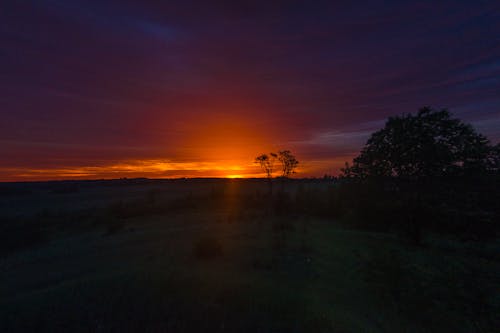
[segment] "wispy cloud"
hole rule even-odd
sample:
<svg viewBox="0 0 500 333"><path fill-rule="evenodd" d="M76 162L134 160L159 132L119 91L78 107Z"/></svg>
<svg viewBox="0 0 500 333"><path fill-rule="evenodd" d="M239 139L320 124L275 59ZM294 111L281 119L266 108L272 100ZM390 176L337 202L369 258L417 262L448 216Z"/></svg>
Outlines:
<svg viewBox="0 0 500 333"><path fill-rule="evenodd" d="M377 120L375 121L366 122L358 124L354 127L353 126L313 133L309 138L302 140L293 142L294 144L316 146L327 146L333 148L359 150L373 132L383 126L385 120Z"/></svg>
<svg viewBox="0 0 500 333"><path fill-rule="evenodd" d="M219 162L178 162L163 160L130 160L108 165L94 166L78 166L35 168L26 167L6 168L0 167L0 181L19 180L40 180L63 179L103 179L129 177L168 178L191 177L228 177L237 175L241 177L254 177L261 176L262 172L256 165L248 164L243 164L239 161L227 162L224 165Z"/></svg>

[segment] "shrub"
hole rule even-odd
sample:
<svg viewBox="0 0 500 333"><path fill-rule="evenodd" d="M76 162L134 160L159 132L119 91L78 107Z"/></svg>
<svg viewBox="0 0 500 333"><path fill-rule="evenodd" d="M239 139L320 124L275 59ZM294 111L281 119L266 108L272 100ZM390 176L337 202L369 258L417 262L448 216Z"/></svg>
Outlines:
<svg viewBox="0 0 500 333"><path fill-rule="evenodd" d="M52 193L57 194L66 194L77 193L79 192L79 188L78 184L74 183L65 183L61 184L58 184L54 186L51 190Z"/></svg>
<svg viewBox="0 0 500 333"><path fill-rule="evenodd" d="M279 192L272 198L273 200L273 210L276 215L287 215L291 213L293 207L291 199L289 194L285 192Z"/></svg>
<svg viewBox="0 0 500 333"><path fill-rule="evenodd" d="M123 230L125 226L125 223L122 219L110 218L106 220L106 229L104 235L106 236L110 236L115 234Z"/></svg>
<svg viewBox="0 0 500 333"><path fill-rule="evenodd" d="M194 254L197 259L212 259L221 255L222 255L222 246L221 242L217 239L209 236L205 236L197 240L194 244Z"/></svg>
<svg viewBox="0 0 500 333"><path fill-rule="evenodd" d="M0 256L9 253L34 247L48 240L47 234L38 221L34 220L30 220L28 221L0 221L2 227L0 230Z"/></svg>

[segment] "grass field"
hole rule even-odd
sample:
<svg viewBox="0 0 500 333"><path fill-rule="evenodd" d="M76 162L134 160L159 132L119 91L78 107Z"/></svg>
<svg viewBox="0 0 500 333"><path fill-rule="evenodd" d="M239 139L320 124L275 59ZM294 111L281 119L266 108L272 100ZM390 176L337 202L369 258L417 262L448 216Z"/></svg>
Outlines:
<svg viewBox="0 0 500 333"><path fill-rule="evenodd" d="M181 180L177 181L141 181L23 184L2 184L1 191L2 240L5 244L0 260L0 332L498 332L500 307L500 242L473 243L428 235L422 247L411 246L393 234L372 232L350 228L348 221L315 217L304 214L274 214L261 205L253 205L248 202L266 195L267 184L261 181ZM285 191L293 196L299 185L313 189L330 185L313 181L303 181L286 185ZM35 236L25 230L36 227Z"/></svg>

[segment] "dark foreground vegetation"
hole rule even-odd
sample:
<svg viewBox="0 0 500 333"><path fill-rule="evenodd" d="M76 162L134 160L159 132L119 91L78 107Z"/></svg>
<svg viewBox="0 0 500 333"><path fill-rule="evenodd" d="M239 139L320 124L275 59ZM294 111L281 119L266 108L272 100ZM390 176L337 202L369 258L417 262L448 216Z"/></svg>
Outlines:
<svg viewBox="0 0 500 333"><path fill-rule="evenodd" d="M425 211L425 214L437 214L444 223L438 226L425 222L419 246L407 237L407 214L393 209L398 196L390 188L335 179L275 181L272 197L266 180L132 180L89 182L63 182L1 185L2 218L0 272L0 332L187 332L210 331L241 332L403 332L494 332L499 326L500 245L488 218L474 214L467 218L456 212L465 204L442 204L443 208ZM469 197L483 194L465 193L452 182L455 202L471 202ZM493 183L484 181L477 188L493 188ZM478 230L470 223L484 223ZM436 221L437 217L426 217L424 221Z"/></svg>
<svg viewBox="0 0 500 333"><path fill-rule="evenodd" d="M424 108L418 114L391 118L383 129L373 134L362 151L338 178L287 180L298 162L288 150L256 158L268 175L268 179L226 180L214 179L166 180L135 179L131 180L0 184L0 332L7 332L449 332L497 332L500 325L500 204L499 148L447 112ZM283 178L272 179L273 160L294 162L283 164Z"/></svg>
<svg viewBox="0 0 500 333"><path fill-rule="evenodd" d="M425 106L416 114L410 114L388 118L385 127L371 135L362 151L353 161L352 165L346 164L342 175L348 186L354 189L349 200L354 203L357 197L368 202L369 207L360 207L355 211L360 212L364 210L376 215L381 219L374 223L376 227L397 229L405 233L417 245L421 244L424 232L452 234L468 239L482 240L495 238L499 228L500 214L500 189L500 144L492 145L486 137L476 132L473 127L455 118L446 110L434 110ZM361 219L365 224L368 219Z"/></svg>

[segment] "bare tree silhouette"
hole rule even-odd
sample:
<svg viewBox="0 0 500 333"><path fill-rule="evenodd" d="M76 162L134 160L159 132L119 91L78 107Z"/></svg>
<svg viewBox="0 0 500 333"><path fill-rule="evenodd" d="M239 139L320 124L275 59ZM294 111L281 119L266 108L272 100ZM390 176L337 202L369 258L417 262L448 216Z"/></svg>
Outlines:
<svg viewBox="0 0 500 333"><path fill-rule="evenodd" d="M261 168L265 171L269 184L269 190L271 195L272 193L272 178L273 176L275 163L278 155L275 153L269 153L269 155L267 154L262 154L258 156L255 158L255 162L260 164Z"/></svg>
<svg viewBox="0 0 500 333"><path fill-rule="evenodd" d="M287 178L292 174L295 173L295 169L296 169L299 162L293 154L288 150L282 150L284 151L279 151L278 155L278 159L281 163L282 167L282 177Z"/></svg>

